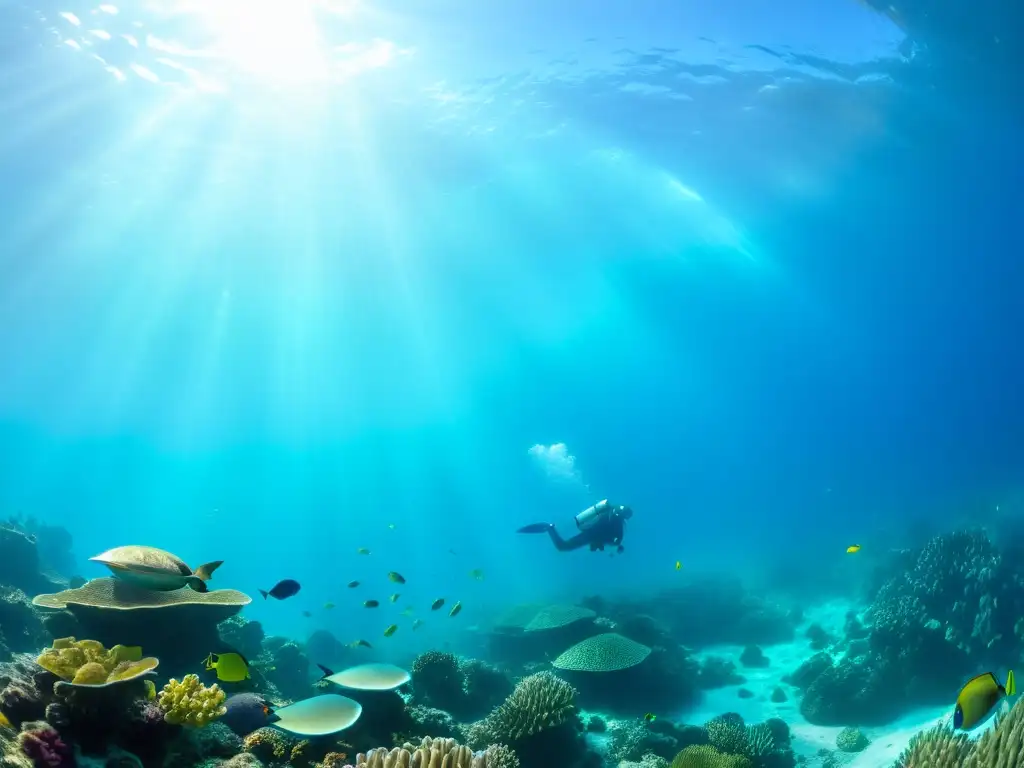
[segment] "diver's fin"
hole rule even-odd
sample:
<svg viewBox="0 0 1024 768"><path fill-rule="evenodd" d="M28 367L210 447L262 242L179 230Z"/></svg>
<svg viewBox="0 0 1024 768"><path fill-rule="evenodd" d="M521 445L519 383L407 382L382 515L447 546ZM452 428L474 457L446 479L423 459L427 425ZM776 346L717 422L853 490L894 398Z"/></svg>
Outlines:
<svg viewBox="0 0 1024 768"><path fill-rule="evenodd" d="M518 529L518 533L530 534L543 533L548 531L552 527L552 523L537 523L525 526Z"/></svg>
<svg viewBox="0 0 1024 768"><path fill-rule="evenodd" d="M222 565L224 561L214 561L200 566L195 570L194 575L204 581L211 579L214 572L217 569Z"/></svg>
<svg viewBox="0 0 1024 768"><path fill-rule="evenodd" d="M1004 687L1005 689L1006 695L1011 696L1016 694L1015 678L1014 674L1011 669L1007 674L1006 683Z"/></svg>
<svg viewBox="0 0 1024 768"><path fill-rule="evenodd" d="M325 666L321 664L317 663L316 666L318 666L320 670L324 673L321 679L325 679L335 674L332 670Z"/></svg>

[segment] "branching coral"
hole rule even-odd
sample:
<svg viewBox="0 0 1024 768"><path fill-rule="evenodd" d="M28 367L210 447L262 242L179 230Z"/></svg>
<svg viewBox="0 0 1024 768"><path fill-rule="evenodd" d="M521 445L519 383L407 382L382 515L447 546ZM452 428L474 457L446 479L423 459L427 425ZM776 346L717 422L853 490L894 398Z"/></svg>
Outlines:
<svg viewBox="0 0 1024 768"><path fill-rule="evenodd" d="M167 722L175 724L203 727L226 713L226 709L223 705L226 696L216 683L206 688L195 674L188 674L180 682L173 678L165 685L158 698L159 707L164 711Z"/></svg>
<svg viewBox="0 0 1024 768"><path fill-rule="evenodd" d="M544 730L557 727L570 720L575 714L575 688L551 673L543 672L525 678L518 683L512 694L483 721L470 728L470 743L476 747L494 743L513 744L526 737Z"/></svg>
<svg viewBox="0 0 1024 768"><path fill-rule="evenodd" d="M912 738L907 748L898 758L892 768L962 768L970 752L971 745L965 734L957 733L945 726L939 725L929 730L919 733Z"/></svg>

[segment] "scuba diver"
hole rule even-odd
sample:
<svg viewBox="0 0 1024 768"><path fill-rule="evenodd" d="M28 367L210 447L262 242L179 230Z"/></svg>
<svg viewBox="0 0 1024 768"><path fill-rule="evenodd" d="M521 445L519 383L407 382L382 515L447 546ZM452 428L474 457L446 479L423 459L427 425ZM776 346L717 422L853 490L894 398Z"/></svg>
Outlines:
<svg viewBox="0 0 1024 768"><path fill-rule="evenodd" d="M624 524L633 514L630 507L610 505L607 499L599 502L580 513L574 519L580 532L568 539L563 539L552 523L539 523L528 525L518 529L517 533L547 533L558 551L571 551L589 545L591 551L603 551L606 545L616 546L619 553L623 551L622 541L624 533Z"/></svg>

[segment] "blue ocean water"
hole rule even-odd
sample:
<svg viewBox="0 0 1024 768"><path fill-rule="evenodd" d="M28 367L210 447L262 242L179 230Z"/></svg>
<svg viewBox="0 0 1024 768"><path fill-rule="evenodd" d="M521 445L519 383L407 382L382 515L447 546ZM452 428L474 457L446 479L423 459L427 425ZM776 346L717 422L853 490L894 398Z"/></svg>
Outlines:
<svg viewBox="0 0 1024 768"><path fill-rule="evenodd" d="M103 4L52 1L5 6L0 89L3 248L0 296L0 510L68 527L84 577L103 573L85 558L116 545L146 542L196 563L225 559L216 582L254 594L287 577L303 583L299 597L245 609L271 631L299 637L325 627L345 640L383 629L409 601L462 600L461 617L396 635L378 656L395 659L443 643L471 651L477 624L513 602L645 592L692 572L721 571L788 586L811 579L826 593L860 581L862 563L918 526L941 527L1017 503L1021 459L1020 357L1020 114L997 80L906 55L904 32L885 15L847 1L701 4L686 9L660 0L624 4L311 1L203 4L168 0ZM622 555L554 552L545 539L514 534L517 527L544 519L570 533L573 514L603 497L634 507ZM391 569L407 577L401 598L370 616L344 584L359 579L386 597ZM836 557L852 542L866 545L861 561Z"/></svg>

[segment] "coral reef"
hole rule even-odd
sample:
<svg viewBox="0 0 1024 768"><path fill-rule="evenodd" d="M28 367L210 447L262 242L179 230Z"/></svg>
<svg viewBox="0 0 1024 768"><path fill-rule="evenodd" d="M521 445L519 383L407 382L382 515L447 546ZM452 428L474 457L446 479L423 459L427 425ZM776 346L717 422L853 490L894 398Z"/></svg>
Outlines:
<svg viewBox="0 0 1024 768"><path fill-rule="evenodd" d="M962 768L971 746L967 736L961 733L956 733L949 728L941 725L915 735L912 739L907 748L898 758L893 768Z"/></svg>
<svg viewBox="0 0 1024 768"><path fill-rule="evenodd" d="M412 667L412 700L417 703L442 709L460 718L471 719L482 717L512 692L512 685L506 674L497 668L479 660L462 660L448 652L428 651L415 658ZM437 730L434 735L446 735Z"/></svg>
<svg viewBox="0 0 1024 768"><path fill-rule="evenodd" d="M73 685L88 686L101 686L133 680L154 670L160 664L156 658L142 656L141 648L116 645L109 650L96 640L76 640L73 636L54 640L51 648L43 651L37 659L39 666L65 681L70 681Z"/></svg>
<svg viewBox="0 0 1024 768"><path fill-rule="evenodd" d="M879 725L890 721L912 705L946 703L951 689L955 690L976 670L1004 664L1006 659L1018 658L1024 645L1024 580L1015 563L1008 561L981 530L964 530L936 536L919 549L905 552L882 582L866 614L867 642L863 643L865 628L853 617L846 621L848 652L838 663L819 670L820 674L809 680L809 669L803 670L802 681L793 683L807 690L800 710L812 723L844 725Z"/></svg>
<svg viewBox="0 0 1024 768"><path fill-rule="evenodd" d="M46 629L40 617L33 608L31 602L25 593L15 587L3 586L0 581L0 661L10 657L12 653L33 651L46 642Z"/></svg>
<svg viewBox="0 0 1024 768"><path fill-rule="evenodd" d="M858 728L846 727L837 736L836 741L836 745L838 749L844 752L859 752L864 750L870 743L866 736Z"/></svg>
<svg viewBox="0 0 1024 768"><path fill-rule="evenodd" d="M220 622L217 626L217 631L221 643L251 659L258 657L262 650L262 646L265 634L261 624L257 621L248 620L240 616L233 616ZM325 661L325 663L332 663L332 661Z"/></svg>
<svg viewBox="0 0 1024 768"><path fill-rule="evenodd" d="M37 537L17 524L9 521L0 523L0 585L30 593L49 590L59 586L56 581L44 575L37 544Z"/></svg>
<svg viewBox="0 0 1024 768"><path fill-rule="evenodd" d="M266 670L266 678L287 700L298 700L308 695L311 681L310 672L310 661L301 647L296 643L281 637L272 636L263 641L264 652L259 659Z"/></svg>
<svg viewBox="0 0 1024 768"><path fill-rule="evenodd" d="M408 743L390 750L384 749L375 749L366 754L357 755L355 766L359 768L431 768L444 766L444 768L519 768L520 763L514 752L502 745L492 745L479 752L475 753L451 739L427 738L418 745Z"/></svg>
<svg viewBox="0 0 1024 768"><path fill-rule="evenodd" d="M551 663L578 691L581 702L586 706L614 713L640 714L651 708L677 708L694 700L697 696L699 672L697 666L681 646L650 648L616 633L601 633L568 648Z"/></svg>
<svg viewBox="0 0 1024 768"><path fill-rule="evenodd" d="M701 745L684 748L670 763L671 768L751 768L752 764L749 758L740 755L728 754L723 753L711 746Z"/></svg>
<svg viewBox="0 0 1024 768"><path fill-rule="evenodd" d="M23 724L17 740L17 745L21 752L35 768L70 768L75 765L75 757L73 749L63 740L57 730L47 723L43 721Z"/></svg>
<svg viewBox="0 0 1024 768"><path fill-rule="evenodd" d="M525 765L573 765L586 760L587 749L575 703L575 690L569 684L547 671L524 678L518 683L510 696L483 720L470 726L467 731L467 742L472 749L483 749L492 744L504 744L511 747Z"/></svg>
<svg viewBox="0 0 1024 768"><path fill-rule="evenodd" d="M209 687L203 685L196 674L188 674L180 682L173 678L165 685L158 697L158 704L165 714L165 718L169 723L201 727L210 723L226 713L226 709L223 705L226 696L216 683Z"/></svg>
<svg viewBox="0 0 1024 768"><path fill-rule="evenodd" d="M84 634L108 645L122 643L144 647L172 668L189 668L196 658L204 658L212 648L219 647L218 623L238 613L252 599L237 590L223 589L200 593L188 588L169 591L147 590L125 582L105 577L91 580L81 587L52 594L40 594L32 600L33 604L45 610L66 610L74 615Z"/></svg>

